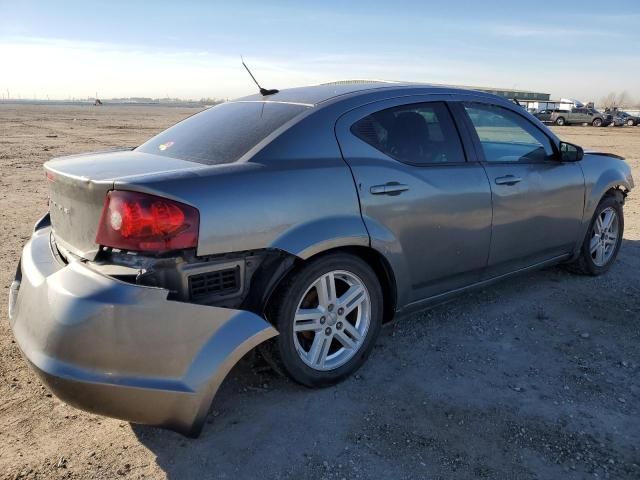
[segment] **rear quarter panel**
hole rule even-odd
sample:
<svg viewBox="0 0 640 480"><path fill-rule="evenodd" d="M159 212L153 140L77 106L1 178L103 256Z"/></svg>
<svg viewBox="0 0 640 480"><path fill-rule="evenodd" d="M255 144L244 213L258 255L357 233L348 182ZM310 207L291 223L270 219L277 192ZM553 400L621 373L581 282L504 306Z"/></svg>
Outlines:
<svg viewBox="0 0 640 480"><path fill-rule="evenodd" d="M359 202L350 170L342 159L333 131L333 123L311 115L260 147L250 159L229 165L219 165L186 174L176 173L170 176L129 178L115 184L115 188L140 190L170 197L198 208L200 213L200 228L197 254L201 256L266 248L276 248L304 258L329 248L347 245L369 245L369 238L360 215Z"/></svg>

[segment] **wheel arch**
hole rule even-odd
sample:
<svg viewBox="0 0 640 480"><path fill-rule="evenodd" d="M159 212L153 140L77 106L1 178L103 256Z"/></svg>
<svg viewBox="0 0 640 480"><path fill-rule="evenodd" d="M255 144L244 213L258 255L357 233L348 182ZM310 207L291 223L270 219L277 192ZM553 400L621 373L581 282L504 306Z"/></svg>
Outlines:
<svg viewBox="0 0 640 480"><path fill-rule="evenodd" d="M586 211L585 220L590 220L597 206L606 196L611 195L615 196L623 204L625 199L632 187L619 171L609 170L602 175L598 181L594 184L586 201Z"/></svg>
<svg viewBox="0 0 640 480"><path fill-rule="evenodd" d="M602 197L600 201L602 201L605 197L610 196L615 197L618 202L623 205L628 194L629 190L625 189L622 185L615 185L606 190Z"/></svg>
<svg viewBox="0 0 640 480"><path fill-rule="evenodd" d="M593 163L583 165L583 168L587 182L587 189L585 193L585 205L581 230L574 251L574 257L578 255L583 240L587 232L596 208L606 196L615 196L621 204L624 204L625 198L634 186L629 167L625 163L626 169L616 168L608 168L596 175ZM613 160L611 161L620 162L620 160ZM606 157L601 160L605 161Z"/></svg>
<svg viewBox="0 0 640 480"><path fill-rule="evenodd" d="M357 257L366 262L373 270L380 284L383 295L383 311L384 313L383 322L388 322L392 320L395 315L397 306L397 285L395 272L383 254L370 247L357 244L346 244L335 247L333 247L322 250L315 249L314 254L305 257L299 256L294 257L288 268L282 272L278 279L273 284L268 294L264 297L262 305L260 307L261 311L266 314L269 309L269 305L275 294L285 280L301 267L311 261L326 256L338 253L346 253Z"/></svg>

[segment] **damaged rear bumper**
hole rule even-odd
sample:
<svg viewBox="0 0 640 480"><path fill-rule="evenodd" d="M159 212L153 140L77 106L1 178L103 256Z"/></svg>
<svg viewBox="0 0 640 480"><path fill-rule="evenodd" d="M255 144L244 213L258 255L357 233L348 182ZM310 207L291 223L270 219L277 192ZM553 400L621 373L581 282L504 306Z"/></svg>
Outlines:
<svg viewBox="0 0 640 480"><path fill-rule="evenodd" d="M65 264L58 258L50 241L51 229L47 226L36 230L25 247L10 295L9 316L15 338L25 357L53 393L65 402L84 410L133 422L167 427L188 435L198 435L214 395L228 372L243 355L260 343L276 335L277 331L262 318L250 312L171 301L167 300L168 290L130 284L94 271L89 265L75 261Z"/></svg>

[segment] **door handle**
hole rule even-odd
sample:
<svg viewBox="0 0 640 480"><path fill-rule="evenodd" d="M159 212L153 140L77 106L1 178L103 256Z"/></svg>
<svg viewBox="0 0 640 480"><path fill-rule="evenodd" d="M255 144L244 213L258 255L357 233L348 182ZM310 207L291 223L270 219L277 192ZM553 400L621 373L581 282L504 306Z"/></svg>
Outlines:
<svg viewBox="0 0 640 480"><path fill-rule="evenodd" d="M389 182L383 185L375 185L370 188L370 193L374 195L392 195L390 196L398 195L403 192L409 190L409 185L401 184L397 182Z"/></svg>
<svg viewBox="0 0 640 480"><path fill-rule="evenodd" d="M511 175L507 175L502 177L497 177L495 180L495 184L500 185L514 185L522 181L522 178Z"/></svg>

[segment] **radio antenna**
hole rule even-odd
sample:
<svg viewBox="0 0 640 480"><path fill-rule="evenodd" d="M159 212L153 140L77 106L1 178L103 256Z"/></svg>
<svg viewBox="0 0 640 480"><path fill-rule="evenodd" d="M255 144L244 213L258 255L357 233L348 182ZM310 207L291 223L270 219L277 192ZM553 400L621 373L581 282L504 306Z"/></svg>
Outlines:
<svg viewBox="0 0 640 480"><path fill-rule="evenodd" d="M248 67L245 63L242 56L241 55L241 60L242 64L249 74L253 81L259 89L260 94L263 96L267 96L275 94L279 92L279 90L275 89L266 89L260 86L260 85Z"/></svg>

